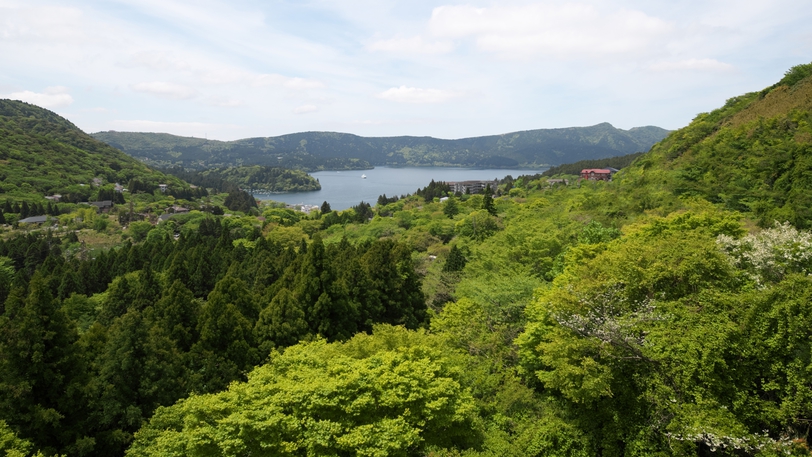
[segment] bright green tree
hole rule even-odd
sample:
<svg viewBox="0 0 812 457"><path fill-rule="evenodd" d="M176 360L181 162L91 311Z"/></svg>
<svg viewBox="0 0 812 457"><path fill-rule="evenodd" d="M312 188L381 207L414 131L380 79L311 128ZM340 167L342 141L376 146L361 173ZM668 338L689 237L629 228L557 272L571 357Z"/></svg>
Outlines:
<svg viewBox="0 0 812 457"><path fill-rule="evenodd" d="M283 456L316 455L399 456L422 455L428 447L467 447L475 443L478 435L473 421L475 410L473 399L457 380L460 374L437 347L403 335L403 329L379 329L380 336L359 335L345 345L320 341L294 346L273 357L270 363L253 371L246 382L231 385L228 391L212 395L193 396L172 407L160 409L146 427L139 432L127 456L274 455ZM411 338L413 344L397 347L386 344Z"/></svg>

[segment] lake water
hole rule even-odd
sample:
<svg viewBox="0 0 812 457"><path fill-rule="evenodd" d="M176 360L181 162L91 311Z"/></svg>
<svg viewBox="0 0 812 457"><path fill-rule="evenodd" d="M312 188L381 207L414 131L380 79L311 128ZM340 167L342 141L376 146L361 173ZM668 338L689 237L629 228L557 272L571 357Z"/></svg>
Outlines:
<svg viewBox="0 0 812 457"><path fill-rule="evenodd" d="M390 197L414 193L417 189L426 187L431 181L456 181L501 179L510 174L515 178L521 175L530 175L543 172L547 169L481 169L442 167L413 167L401 168L377 167L371 170L333 171L325 171L310 173L313 177L318 179L322 187L319 191L276 194L255 194L256 198L263 200L273 200L293 204L321 205L324 200L328 202L333 210L344 210L364 201L374 205L380 195L385 194ZM366 179L361 178L366 175Z"/></svg>

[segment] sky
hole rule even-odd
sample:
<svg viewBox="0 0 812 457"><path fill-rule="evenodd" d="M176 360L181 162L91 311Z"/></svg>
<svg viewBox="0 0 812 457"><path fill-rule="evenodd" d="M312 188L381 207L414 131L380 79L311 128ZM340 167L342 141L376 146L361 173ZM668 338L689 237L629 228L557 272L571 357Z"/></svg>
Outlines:
<svg viewBox="0 0 812 457"><path fill-rule="evenodd" d="M88 133L111 130L157 132L224 140L312 131L336 131L368 136L414 135L453 139L543 128L586 126L607 122L624 129L651 124L673 130L688 124L697 114L717 108L729 98L775 84L791 66L812 62L812 8L808 0L647 0L521 1L338 0L268 1L237 0L0 0L0 98L23 100L57 112Z"/></svg>

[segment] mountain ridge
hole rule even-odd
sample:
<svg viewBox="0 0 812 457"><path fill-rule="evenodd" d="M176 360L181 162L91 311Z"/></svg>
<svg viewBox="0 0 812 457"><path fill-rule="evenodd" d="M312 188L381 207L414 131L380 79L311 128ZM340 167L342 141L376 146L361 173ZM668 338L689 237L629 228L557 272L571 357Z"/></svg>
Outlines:
<svg viewBox="0 0 812 457"><path fill-rule="evenodd" d="M654 126L642 126L623 131L606 122L592 126L518 131L495 135L454 139L441 139L424 136L365 137L349 133L309 131L270 137L256 137L230 141L211 140L160 133L121 132L111 131L94 133L92 136L137 158L164 166L179 165L192 168L220 167L238 165L273 165L314 170L326 169L369 168L373 166L440 166L541 167L594 158L602 158L647 151L652 145L666 136L670 131Z"/></svg>

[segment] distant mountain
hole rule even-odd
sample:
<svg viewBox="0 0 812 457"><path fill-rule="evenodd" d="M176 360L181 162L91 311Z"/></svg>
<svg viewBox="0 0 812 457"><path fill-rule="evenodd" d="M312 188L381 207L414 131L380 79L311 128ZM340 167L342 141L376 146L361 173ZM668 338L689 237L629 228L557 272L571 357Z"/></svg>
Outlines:
<svg viewBox="0 0 812 457"><path fill-rule="evenodd" d="M28 200L41 199L46 195L57 193L82 199L89 195L91 185L97 177L95 184L118 183L125 185L133 179L145 184L165 183L182 187L187 185L178 179L153 170L142 163L83 132L69 121L50 111L24 102L0 99L0 199L6 198Z"/></svg>
<svg viewBox="0 0 812 457"><path fill-rule="evenodd" d="M593 126L523 131L497 135L450 140L427 137L363 137L351 134L328 132L306 132L266 138L253 138L227 142L175 136L167 134L122 132L97 132L92 136L134 157L163 166L179 165L194 168L223 167L238 165L269 165L310 170L366 168L378 165L403 166L463 166L504 167L539 167L648 151L654 143L666 137L669 131L655 126L638 127L627 130L618 129L606 122Z"/></svg>

